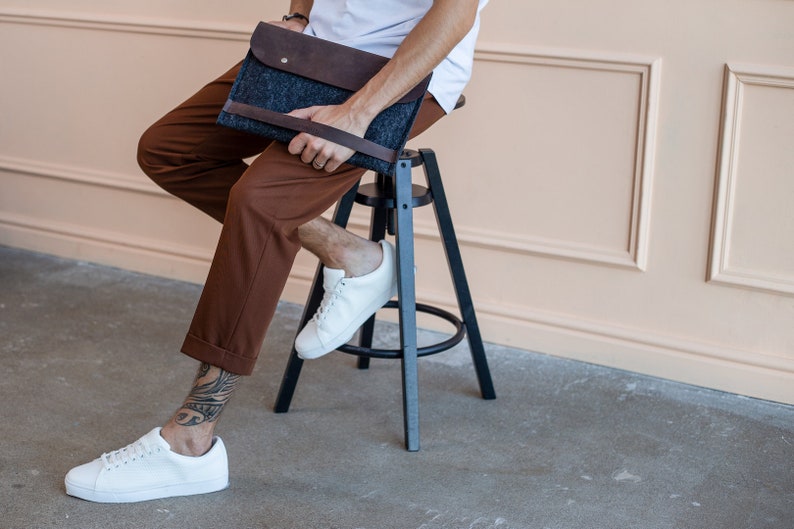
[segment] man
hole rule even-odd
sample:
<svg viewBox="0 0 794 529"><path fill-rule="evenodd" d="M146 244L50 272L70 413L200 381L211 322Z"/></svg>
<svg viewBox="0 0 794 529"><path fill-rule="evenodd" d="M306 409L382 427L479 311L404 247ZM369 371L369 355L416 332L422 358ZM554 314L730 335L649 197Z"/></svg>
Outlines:
<svg viewBox="0 0 794 529"><path fill-rule="evenodd" d="M354 151L302 132L287 145L222 127L215 123L239 68L239 63L149 128L139 142L139 162L145 173L161 186L224 224L218 246L182 351L201 363L190 393L171 419L161 428L156 428L131 445L70 470L65 479L67 494L97 502L131 502L173 496L213 492L228 487L228 464L223 442L213 434L220 414L241 378L252 370L294 259L301 246L315 254L324 265L326 295L317 315L296 337L296 350L304 359L318 358L346 342L363 322L394 295L397 281L392 245L365 240L319 217L361 177L365 170L344 163ZM434 77L411 133L415 137L452 109L470 76L480 11L488 0L293 0L284 19L274 24L392 58L385 67L365 86L342 105L298 109L290 114L363 136L373 118L433 71ZM242 160L257 156L249 167Z"/></svg>

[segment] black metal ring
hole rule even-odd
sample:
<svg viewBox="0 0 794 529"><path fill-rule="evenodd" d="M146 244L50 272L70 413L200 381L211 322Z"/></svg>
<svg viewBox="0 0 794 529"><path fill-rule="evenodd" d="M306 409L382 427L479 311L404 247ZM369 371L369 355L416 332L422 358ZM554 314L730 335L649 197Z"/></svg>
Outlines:
<svg viewBox="0 0 794 529"><path fill-rule="evenodd" d="M449 312L433 306L417 303L416 308L417 312L421 312L442 318L453 324L456 331L451 337L441 342L428 346L417 348L417 356L421 357L439 353L447 350L453 347L462 341L466 334L466 330L465 325L461 319ZM363 347L349 344L345 344L336 350L346 353L362 357L375 358L394 359L403 357L401 349L380 349ZM389 301L383 308L398 308L398 302L394 301Z"/></svg>

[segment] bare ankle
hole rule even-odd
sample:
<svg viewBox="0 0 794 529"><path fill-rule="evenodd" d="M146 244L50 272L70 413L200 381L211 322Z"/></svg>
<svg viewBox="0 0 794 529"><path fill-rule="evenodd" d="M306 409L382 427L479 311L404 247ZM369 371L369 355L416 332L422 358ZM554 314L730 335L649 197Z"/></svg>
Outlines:
<svg viewBox="0 0 794 529"><path fill-rule="evenodd" d="M383 259L383 251L379 244L367 240L361 247L353 251L347 253L345 265L342 267L345 271L347 277L358 277L366 275L377 269L380 265Z"/></svg>
<svg viewBox="0 0 794 529"><path fill-rule="evenodd" d="M318 218L299 227L298 231L303 247L319 258L324 265L330 268L344 270L346 276L351 277L363 276L375 270L380 264L382 260L382 251L379 244L364 238L360 237L337 226L323 218Z"/></svg>
<svg viewBox="0 0 794 529"><path fill-rule="evenodd" d="M171 451L181 455L196 457L202 456L208 452L212 445L213 431L205 429L200 429L193 427L184 427L170 422L162 428L160 433L164 440L170 445Z"/></svg>
<svg viewBox="0 0 794 529"><path fill-rule="evenodd" d="M183 404L161 430L161 436L169 443L171 450L179 454L190 456L201 456L211 448L215 425L225 405L233 393L241 376L203 362L199 368L191 391Z"/></svg>

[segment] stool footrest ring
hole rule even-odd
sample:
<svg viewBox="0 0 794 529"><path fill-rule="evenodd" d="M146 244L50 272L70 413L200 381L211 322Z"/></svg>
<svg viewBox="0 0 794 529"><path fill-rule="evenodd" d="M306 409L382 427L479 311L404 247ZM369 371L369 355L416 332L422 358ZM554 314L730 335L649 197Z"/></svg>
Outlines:
<svg viewBox="0 0 794 529"><path fill-rule="evenodd" d="M449 338L441 342L431 345L417 348L417 357L427 356L445 351L453 347L462 341L466 334L466 327L462 320L450 312L443 310L433 306L417 303L416 308L417 312L421 312L442 318L453 324L456 332ZM403 357L401 349L379 349L368 347L363 347L350 344L346 344L338 348L338 351L358 356L373 358L377 358L394 359ZM398 308L398 301L389 301L383 308Z"/></svg>

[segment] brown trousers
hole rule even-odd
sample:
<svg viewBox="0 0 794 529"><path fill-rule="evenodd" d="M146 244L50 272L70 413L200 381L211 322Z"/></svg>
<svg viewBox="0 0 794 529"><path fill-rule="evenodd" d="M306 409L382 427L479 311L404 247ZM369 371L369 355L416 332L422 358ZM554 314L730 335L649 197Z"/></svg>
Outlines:
<svg viewBox="0 0 794 529"><path fill-rule="evenodd" d="M139 143L138 160L143 171L161 187L224 224L206 282L182 349L189 356L236 374L250 375L297 253L301 246L297 230L299 226L319 216L336 202L365 173L363 169L344 164L335 172L318 171L287 151L286 145L217 125L216 119L228 95L239 68L238 64L155 123L143 135ZM443 116L445 111L429 96L425 100L410 136L415 137ZM249 166L242 160L258 156Z"/></svg>

